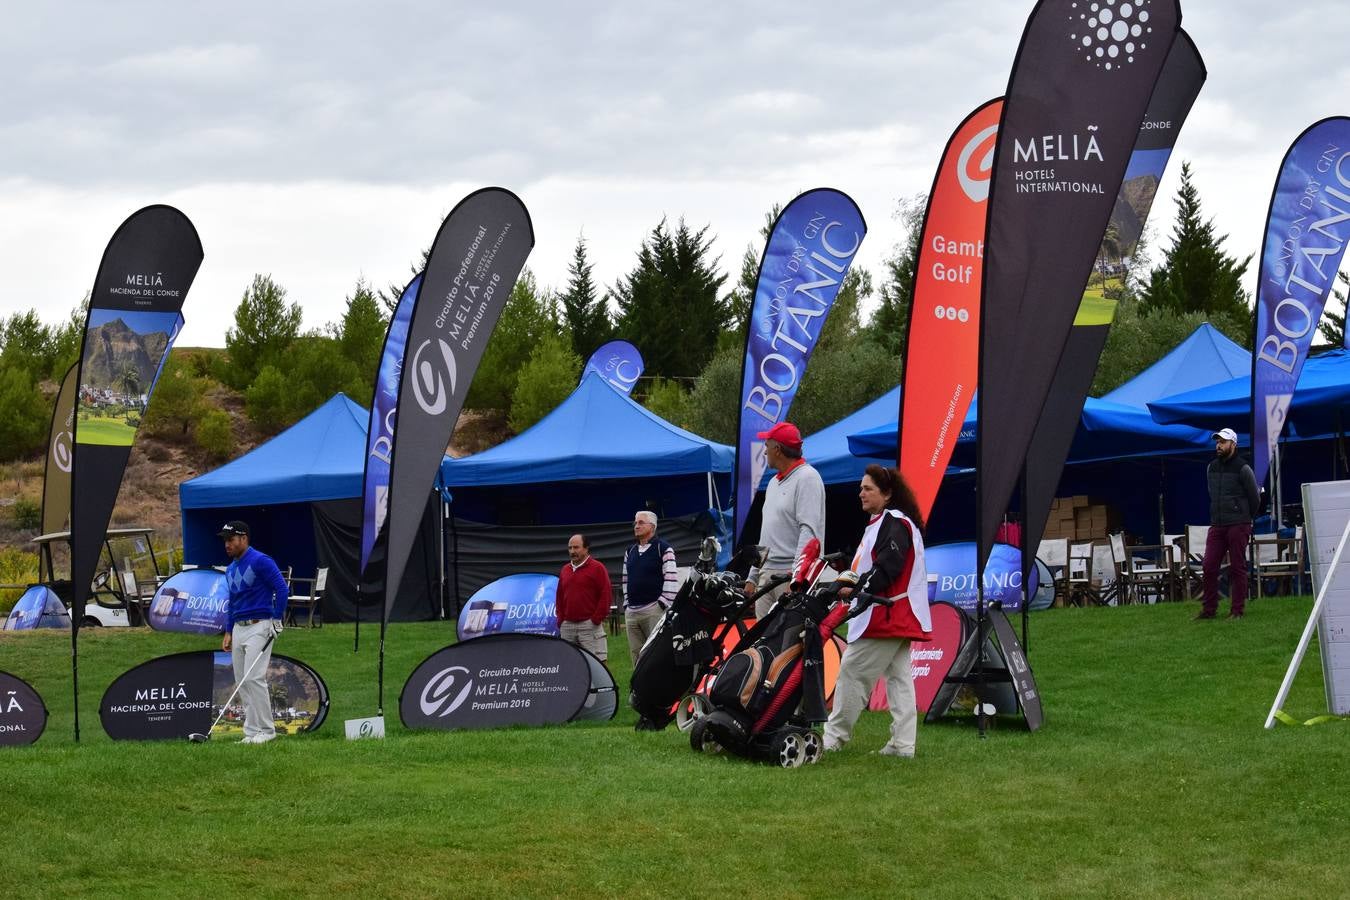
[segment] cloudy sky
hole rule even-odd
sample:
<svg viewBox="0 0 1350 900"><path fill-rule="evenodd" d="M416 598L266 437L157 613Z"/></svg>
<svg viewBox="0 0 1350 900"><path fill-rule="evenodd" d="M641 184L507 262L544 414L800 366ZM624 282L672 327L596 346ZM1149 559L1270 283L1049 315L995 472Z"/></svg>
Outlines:
<svg viewBox="0 0 1350 900"><path fill-rule="evenodd" d="M0 73L8 98L0 128L0 256L5 262L0 314L35 307L51 322L64 317L91 286L104 244L124 217L147 203L173 203L195 221L207 255L186 305L182 345L221 345L242 292L255 272L271 273L304 308L306 328L335 321L359 277L379 286L402 281L450 208L468 191L490 183L512 188L532 211L538 241L528 264L545 286L562 287L577 236L584 234L600 281L607 285L629 270L642 239L663 216L711 227L724 270L733 273L771 205L817 185L835 186L855 197L870 225L859 262L875 271L900 238L896 202L927 190L950 130L975 106L1002 93L1031 0L882 0L850 3L542 2L505 4L325 2L196 4L124 2L11 5ZM1157 244L1167 245L1180 160L1191 160L1203 203L1236 254L1257 252L1276 169L1289 143L1313 120L1350 111L1350 63L1334 25L1343 6L1330 0L1183 0L1184 22L1206 61L1210 77L1184 129L1152 218Z"/></svg>

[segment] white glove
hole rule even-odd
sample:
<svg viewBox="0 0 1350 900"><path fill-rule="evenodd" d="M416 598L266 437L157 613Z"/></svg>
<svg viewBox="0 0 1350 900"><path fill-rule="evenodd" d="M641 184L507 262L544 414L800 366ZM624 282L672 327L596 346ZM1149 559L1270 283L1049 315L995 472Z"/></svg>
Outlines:
<svg viewBox="0 0 1350 900"><path fill-rule="evenodd" d="M280 635L283 630L283 622L279 619L272 619L271 624L275 635Z"/></svg>

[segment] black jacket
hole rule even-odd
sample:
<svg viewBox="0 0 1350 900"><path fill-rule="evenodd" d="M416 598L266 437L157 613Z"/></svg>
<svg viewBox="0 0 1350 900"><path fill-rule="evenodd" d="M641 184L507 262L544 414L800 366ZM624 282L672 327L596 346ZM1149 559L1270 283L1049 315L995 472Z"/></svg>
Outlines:
<svg viewBox="0 0 1350 900"><path fill-rule="evenodd" d="M1242 458L1236 454L1226 459L1215 458L1206 469L1210 502L1210 525L1217 526L1250 523L1259 510L1260 496L1253 470Z"/></svg>

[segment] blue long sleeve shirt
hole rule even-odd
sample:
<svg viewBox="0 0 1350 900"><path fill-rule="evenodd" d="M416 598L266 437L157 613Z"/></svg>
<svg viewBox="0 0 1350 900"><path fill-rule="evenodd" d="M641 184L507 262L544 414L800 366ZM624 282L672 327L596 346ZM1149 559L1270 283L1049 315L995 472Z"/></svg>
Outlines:
<svg viewBox="0 0 1350 900"><path fill-rule="evenodd" d="M268 556L250 546L240 558L231 562L227 568L226 575L229 591L229 627L233 628L238 621L256 619L283 619L289 596L289 588L276 563Z"/></svg>

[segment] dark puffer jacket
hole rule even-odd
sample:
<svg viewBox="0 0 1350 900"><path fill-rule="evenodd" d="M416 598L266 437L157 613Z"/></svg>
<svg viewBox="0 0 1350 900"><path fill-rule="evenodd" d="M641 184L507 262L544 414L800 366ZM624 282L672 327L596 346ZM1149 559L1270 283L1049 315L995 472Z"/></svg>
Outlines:
<svg viewBox="0 0 1350 900"><path fill-rule="evenodd" d="M1207 471L1208 488L1210 500L1210 525L1217 526L1250 523L1259 510L1260 496L1253 470L1242 458L1235 454L1227 459L1215 458L1209 465Z"/></svg>

